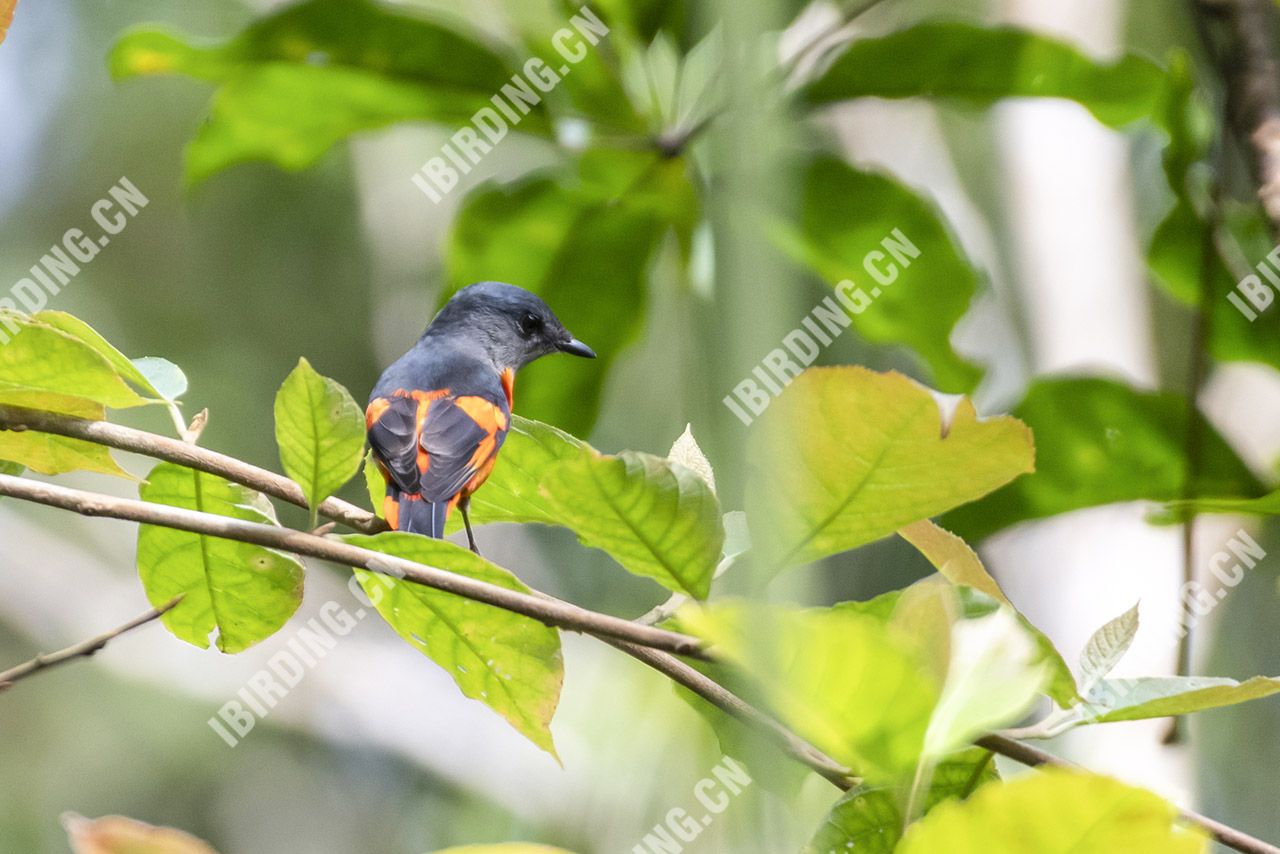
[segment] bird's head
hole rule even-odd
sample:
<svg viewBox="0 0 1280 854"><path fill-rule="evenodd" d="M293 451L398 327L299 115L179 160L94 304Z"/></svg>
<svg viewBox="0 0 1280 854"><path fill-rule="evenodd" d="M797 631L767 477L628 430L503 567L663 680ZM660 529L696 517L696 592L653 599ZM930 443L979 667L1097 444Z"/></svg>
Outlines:
<svg viewBox="0 0 1280 854"><path fill-rule="evenodd" d="M479 282L459 290L436 316L427 331L427 336L442 334L457 335L481 347L499 370L507 368L517 369L544 355L559 352L595 359L594 351L571 334L541 298L519 287L497 282Z"/></svg>

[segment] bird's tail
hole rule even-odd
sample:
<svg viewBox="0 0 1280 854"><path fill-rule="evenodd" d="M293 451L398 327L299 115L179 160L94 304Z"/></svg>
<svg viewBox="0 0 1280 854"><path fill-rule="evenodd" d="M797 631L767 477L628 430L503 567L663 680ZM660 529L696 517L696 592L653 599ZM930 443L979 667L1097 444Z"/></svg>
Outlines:
<svg viewBox="0 0 1280 854"><path fill-rule="evenodd" d="M436 538L443 538L445 534L445 524L450 508L449 502L433 502L425 500L420 494L403 492L393 485L388 484L384 506L384 516L392 529L412 533L416 533Z"/></svg>

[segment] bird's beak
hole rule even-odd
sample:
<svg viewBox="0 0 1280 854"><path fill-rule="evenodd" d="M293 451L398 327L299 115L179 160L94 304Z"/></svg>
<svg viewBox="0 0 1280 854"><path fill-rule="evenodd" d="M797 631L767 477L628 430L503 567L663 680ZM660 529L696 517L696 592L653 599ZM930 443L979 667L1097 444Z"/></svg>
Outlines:
<svg viewBox="0 0 1280 854"><path fill-rule="evenodd" d="M558 349L562 352L573 355L586 358L596 358L596 353L587 345L575 338L571 338L559 344Z"/></svg>

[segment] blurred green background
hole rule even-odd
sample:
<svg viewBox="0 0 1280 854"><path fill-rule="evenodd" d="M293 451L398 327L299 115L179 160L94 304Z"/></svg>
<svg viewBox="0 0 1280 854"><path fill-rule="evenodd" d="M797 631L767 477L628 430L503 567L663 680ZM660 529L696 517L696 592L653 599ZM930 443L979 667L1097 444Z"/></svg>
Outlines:
<svg viewBox="0 0 1280 854"><path fill-rule="evenodd" d="M422 852L452 844L529 838L589 853L627 851L717 763L721 752L710 730L660 678L603 646L567 638L568 685L555 730L566 762L563 770L456 691L382 625L369 620L236 749L228 749L204 723L289 633L234 661L180 645L155 627L118 642L93 663L73 665L0 695L0 852L67 851L58 815L118 813L196 833L224 852ZM436 208L408 180L453 128L415 123L361 134L296 174L260 162L237 166L187 188L182 150L205 119L211 86L181 77L112 82L106 58L120 32L146 22L214 40L227 39L273 6L232 2L22 0L0 65L0 283L17 281L69 227L91 228L90 206L125 175L151 202L50 305L85 319L130 356L164 355L190 376L187 410L212 412L202 443L259 465L278 468L270 414L276 388L301 355L363 399L382 369L413 342L452 283L443 251L462 188ZM598 448L664 452L690 421L726 485L725 507L739 507L745 431L719 401L826 293L830 283L791 264L759 238L757 216L798 206L798 180L783 151L834 138L861 161L890 169L941 207L980 268L981 294L954 343L989 372L976 397L984 412L1007 410L1035 374L1067 370L1126 376L1142 387L1183 381L1187 316L1147 286L1134 258L1169 200L1157 185L1152 143L1096 128L1085 133L1081 167L1100 177L1063 195L1027 174L1072 174L1042 135L1090 121L1080 110L1041 114L876 102L812 128L754 101L750 77L761 59L750 49L727 58L729 113L697 154L721 165L705 203L718 238L698 284L670 240L642 276L650 282L641 333L610 370L590 439ZM984 553L1015 599L1073 655L1088 632L1141 596L1170 613L1178 563L1175 531L1149 527L1130 504L1013 529ZM132 564L133 533L123 524L94 525L6 502L0 510L0 665L108 628L144 607ZM1160 748L1159 728L1137 724L1071 738L1059 747L1266 838L1280 838L1273 788L1280 704L1272 700L1202 716L1187 747ZM658 586L630 576L562 530L485 530L486 553L537 588L611 614L639 615L664 597ZM794 792L763 774L690 851L793 851L825 813L836 792L813 779ZM1267 560L1215 614L1197 649L1206 672L1236 676L1280 672L1275 559ZM1196 49L1190 19L1159 0L1113 1L1079 15L1064 13L1061 33L1104 54L1123 45L1161 59L1172 45ZM816 602L866 597L926 575L929 565L897 539L827 561L817 572L783 578L776 595ZM679 4L691 35L719 29L729 45L800 44L835 14L820 3L781 37L800 3L707 1ZM1206 407L1260 475L1268 474L1280 439L1264 425L1278 397L1273 370L1214 377ZM888 1L858 23L880 33L935 15L1036 24L1054 17L1053 4ZM511 179L558 161L553 143L513 133L463 183ZM1122 234L1104 280L1089 281L1087 235L1062 234L1053 215L1023 216L1039 202L1072 222L1113 214ZM931 376L905 348L871 346L851 332L821 354L822 364L857 363ZM1109 319L1081 334L1047 296L1067 264ZM503 40L504 4L437 1L419 4ZM303 619L329 597L347 602L341 571L330 566L310 575ZM603 328L633 324L604 286L588 307ZM1134 665L1151 672L1171 666L1170 651L1153 647ZM66 480L126 494L130 485L81 475ZM1202 528L1202 550L1236 523L1213 522ZM160 414L133 421L163 431ZM359 482L343 494L363 504ZM579 423L571 407L558 423Z"/></svg>

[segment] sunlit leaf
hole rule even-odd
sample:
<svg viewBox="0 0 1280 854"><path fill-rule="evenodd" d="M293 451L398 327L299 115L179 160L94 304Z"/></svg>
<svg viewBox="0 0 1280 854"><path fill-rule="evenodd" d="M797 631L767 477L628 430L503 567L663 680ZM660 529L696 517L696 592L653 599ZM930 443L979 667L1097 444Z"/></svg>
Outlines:
<svg viewBox="0 0 1280 854"><path fill-rule="evenodd" d="M365 424L361 409L342 385L316 372L304 357L288 376L278 391L274 404L275 433L285 473L301 486L314 520L316 507L354 476L363 459L365 440Z"/></svg>
<svg viewBox="0 0 1280 854"><path fill-rule="evenodd" d="M211 632L217 629L217 647L225 653L238 653L278 631L299 607L303 591L303 566L296 557L251 544L163 527L141 525L138 536L138 571L149 602L158 607L182 594L182 602L160 618L174 635L196 646L207 648ZM262 495L214 476L164 462L153 469L140 489L140 497L145 501L264 524L276 524L270 505Z"/></svg>
<svg viewBox="0 0 1280 854"><path fill-rule="evenodd" d="M131 360L112 345L87 323L72 315L60 311L44 310L32 316L33 321L59 330L83 343L106 360L122 379L133 385L142 394L158 399L175 400L186 391L186 378L176 366L166 360L155 357ZM166 388L165 392L158 389L153 379L160 381Z"/></svg>
<svg viewBox="0 0 1280 854"><path fill-rule="evenodd" d="M1226 678L1194 677L1146 677L1131 679L1103 679L1097 682L1089 696L1085 723L1100 723L1172 716L1228 706L1273 695L1280 691L1280 678L1256 676L1242 682Z"/></svg>
<svg viewBox="0 0 1280 854"><path fill-rule="evenodd" d="M1019 521L1046 517L1077 509L1118 502L1140 500L1166 501L1182 497L1186 475L1185 446L1186 402L1180 395L1166 392L1143 392L1113 380L1093 378L1050 378L1035 381L1013 414L1034 429L1038 451L1038 471L995 492L984 500L948 513L939 522L972 542ZM1198 415L1202 439L1199 472L1194 491L1202 495L1254 495L1262 488L1209 422Z"/></svg>
<svg viewBox="0 0 1280 854"><path fill-rule="evenodd" d="M635 151L592 150L583 155L574 174L539 173L509 184L482 187L468 194L453 224L447 249L450 291L481 280L501 280L538 292L574 335L596 350L599 359L587 360L561 355L548 356L522 370L515 389L515 409L522 414L585 436L595 422L604 380L620 352L637 337L645 319L648 267L661 238L671 229L688 230L697 214L697 200L682 159Z"/></svg>
<svg viewBox="0 0 1280 854"><path fill-rule="evenodd" d="M940 574L956 585L974 589L1000 603L1013 607L1001 589L982 564L976 553L963 540L928 520L921 520L899 530L899 534L919 550L933 564ZM1050 681L1045 690L1060 706L1067 707L1080 699L1074 675L1050 639L1015 609L1017 615L1024 628L1033 637L1050 672Z"/></svg>
<svg viewBox="0 0 1280 854"><path fill-rule="evenodd" d="M837 307L851 318L854 331L870 342L909 346L930 368L935 386L951 392L971 392L981 371L955 354L948 341L954 325L966 312L977 287L978 275L960 251L936 209L927 201L888 177L858 170L835 158L823 157L811 162L803 179L802 199L797 223L779 228L778 239L795 259L812 269L832 289L845 280L853 284L844 295L856 308Z"/></svg>
<svg viewBox="0 0 1280 854"><path fill-rule="evenodd" d="M1080 655L1081 679L1081 691L1088 695L1095 684L1109 673L1126 653L1133 641L1139 626L1138 604L1136 603L1130 609L1102 626L1092 635Z"/></svg>
<svg viewBox="0 0 1280 854"><path fill-rule="evenodd" d="M187 177L197 182L228 166L249 160L267 160L292 171L309 166L335 143L352 134L402 121L437 121L460 127L469 124L477 109L494 109L490 102L515 71L497 52L447 27L404 9L362 0L308 0L258 20L233 39L217 46L203 46L160 30L142 29L123 36L111 54L111 70L118 80L142 75L181 74L218 83L210 115L187 150ZM546 131L545 115L539 106L517 125L524 132Z"/></svg>
<svg viewBox="0 0 1280 854"><path fill-rule="evenodd" d="M810 369L798 377L766 411L751 436L751 459L757 462L746 503L754 542L769 566L780 568L812 561L885 537L903 526L976 499L1033 468L1034 451L1030 431L1017 420L1005 416L979 420L970 401L961 400L945 436L937 403L927 389L896 373L881 374L857 367Z"/></svg>
<svg viewBox="0 0 1280 854"><path fill-rule="evenodd" d="M443 668L466 696L488 705L537 746L555 756L550 724L558 703L563 679L563 663L558 632L534 619L442 591L362 570L355 570L361 584L378 611L404 639ZM342 538L348 543L447 570L526 594L530 590L509 572L450 542L390 531L376 536L353 535Z"/></svg>
<svg viewBox="0 0 1280 854"><path fill-rule="evenodd" d="M433 854L573 854L565 849L529 843L516 842L485 845L471 845L438 850Z"/></svg>
<svg viewBox="0 0 1280 854"><path fill-rule="evenodd" d="M218 854L213 848L201 840L182 831L168 827L158 827L133 819L121 816L109 816L92 820L75 814L65 814L62 819L73 854Z"/></svg>
<svg viewBox="0 0 1280 854"><path fill-rule="evenodd" d="M945 802L908 828L897 850L898 854L934 854L943 850L951 854L1068 854L1072 852L1125 852L1129 854L1196 854L1207 850L1207 840L1196 832L1176 827L1177 809L1153 793L1100 776L1052 768L1005 783L984 786L967 800Z"/></svg>
<svg viewBox="0 0 1280 854"><path fill-rule="evenodd" d="M942 687L922 666L920 658L878 618L843 609L798 609L724 600L708 606L683 608L678 616L680 626L714 644L719 654L762 694L785 722L828 754L875 781L897 779L914 767L922 751L928 722Z"/></svg>
<svg viewBox="0 0 1280 854"><path fill-rule="evenodd" d="M573 530L585 545L604 550L630 572L655 579L664 586L701 599L707 596L724 540L719 503L707 483L697 473L677 463L647 454L624 452L616 456L592 455L557 465L546 476L542 487L554 503L556 522Z"/></svg>
<svg viewBox="0 0 1280 854"><path fill-rule="evenodd" d="M363 467L363 476L374 514L382 518L384 507L384 502L386 495L386 482L377 465L371 449L365 456Z"/></svg>
<svg viewBox="0 0 1280 854"><path fill-rule="evenodd" d="M804 854L891 854L902 835L904 822L903 809L908 793L904 787L862 785L851 790L836 803L804 850ZM947 757L934 768L924 806L925 813L938 804L948 800L968 797L979 786L999 779L991 752L977 748L972 748Z"/></svg>
<svg viewBox="0 0 1280 854"><path fill-rule="evenodd" d="M694 472L705 481L712 493L716 493L716 485L714 471L709 461L693 436L691 425L686 425L685 429L673 444L667 456L670 461L677 463Z"/></svg>

